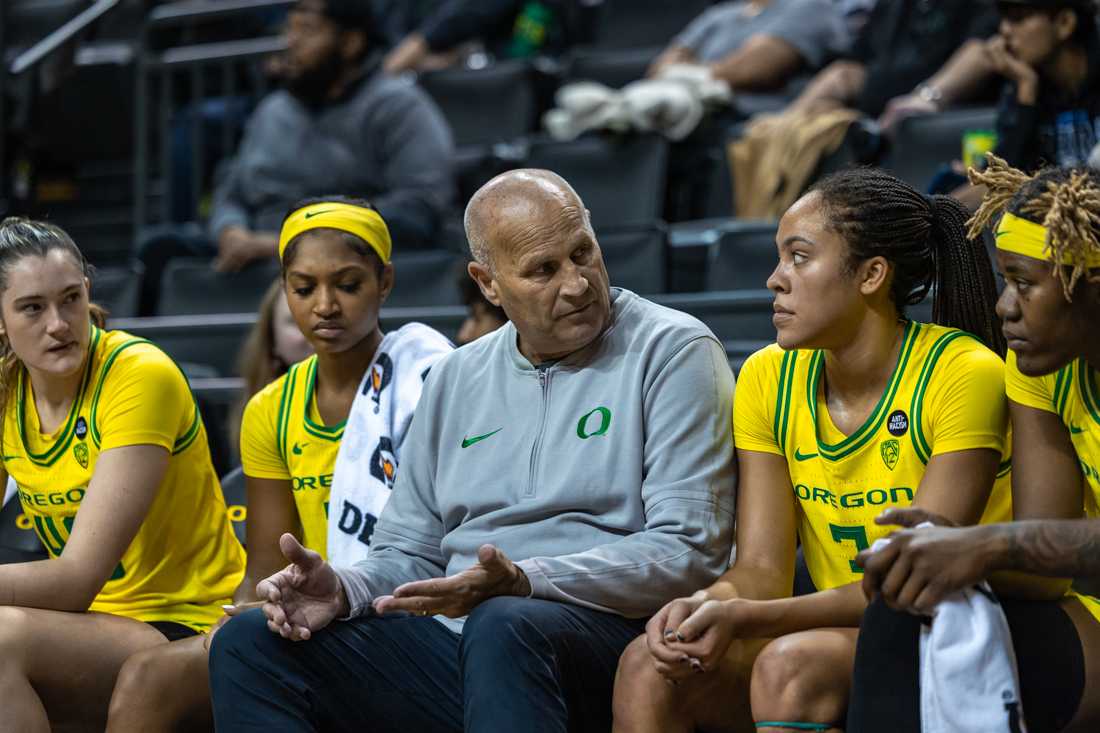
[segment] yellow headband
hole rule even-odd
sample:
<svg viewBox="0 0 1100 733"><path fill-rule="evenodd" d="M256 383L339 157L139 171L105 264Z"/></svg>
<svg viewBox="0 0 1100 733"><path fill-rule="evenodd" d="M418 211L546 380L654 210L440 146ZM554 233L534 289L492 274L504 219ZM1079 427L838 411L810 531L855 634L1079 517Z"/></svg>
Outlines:
<svg viewBox="0 0 1100 733"><path fill-rule="evenodd" d="M376 211L360 206L334 202L322 202L300 208L292 213L283 224L279 241L279 257L281 262L287 245L296 237L305 232L320 228L332 228L352 234L360 238L376 252L384 263L389 263L392 251L392 240L386 223Z"/></svg>
<svg viewBox="0 0 1100 733"><path fill-rule="evenodd" d="M1001 220L996 233L996 247L1003 251L1045 261L1054 261L1053 253L1048 243L1048 228L1006 212ZM1092 251L1086 259L1085 266L1090 269L1100 267L1100 251ZM1062 258L1062 265L1074 266L1076 262L1070 253L1063 253Z"/></svg>

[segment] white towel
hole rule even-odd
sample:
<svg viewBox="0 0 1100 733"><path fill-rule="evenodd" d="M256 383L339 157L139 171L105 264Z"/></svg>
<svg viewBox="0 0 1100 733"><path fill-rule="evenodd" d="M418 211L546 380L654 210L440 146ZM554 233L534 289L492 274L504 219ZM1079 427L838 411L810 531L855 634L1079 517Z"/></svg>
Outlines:
<svg viewBox="0 0 1100 733"><path fill-rule="evenodd" d="M428 373L439 360L454 349L443 335L423 324L411 323L384 336L353 403L345 427L335 466L331 489L327 541L328 562L348 567L366 556L375 523L389 497L400 461L401 448Z"/></svg>
<svg viewBox="0 0 1100 733"><path fill-rule="evenodd" d="M920 640L921 733L991 732L1026 733L1014 649L1008 624L1000 605L988 584L983 581L980 585L953 593L934 608L931 625L922 625Z"/></svg>
<svg viewBox="0 0 1100 733"><path fill-rule="evenodd" d="M708 109L732 103L732 91L727 83L714 78L709 68L701 65L673 64L663 70L657 79L642 79L629 84L619 91L595 82L582 81L564 85L555 96L557 107L546 113L542 123L551 136L559 140L571 140L590 130L608 130L619 133L634 131L659 133L674 141L682 140L695 130Z"/></svg>
<svg viewBox="0 0 1100 733"><path fill-rule="evenodd" d="M1016 660L1010 630L1001 607L989 585L983 581L979 585L950 594L933 609L930 623L922 624L919 642L921 733L1026 733ZM877 540L872 546L872 551L877 551L889 543L889 538ZM932 523L922 523L916 529L931 527Z"/></svg>

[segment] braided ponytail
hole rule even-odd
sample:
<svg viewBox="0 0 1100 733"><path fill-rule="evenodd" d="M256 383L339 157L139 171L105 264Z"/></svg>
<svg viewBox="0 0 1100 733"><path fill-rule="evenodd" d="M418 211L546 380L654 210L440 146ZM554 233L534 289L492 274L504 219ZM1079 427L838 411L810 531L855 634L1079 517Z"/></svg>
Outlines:
<svg viewBox="0 0 1100 733"><path fill-rule="evenodd" d="M997 297L996 283L988 253L980 241L967 236L968 211L960 202L949 196L938 195L931 198L932 226L930 238L934 251L936 285L933 302L933 322L958 327L975 335L998 354L1004 357L1007 347L995 309Z"/></svg>
<svg viewBox="0 0 1100 733"><path fill-rule="evenodd" d="M947 196L926 197L904 182L878 169L861 168L842 171L823 179L810 189L819 193L825 206L827 223L845 239L849 247L852 265L879 255L893 265L892 298L900 316L904 316L906 307L919 303L933 291L933 319L936 323L966 330L1002 356L1006 347L995 310L997 295L991 264L983 245L968 238L966 232L966 212L962 205Z"/></svg>

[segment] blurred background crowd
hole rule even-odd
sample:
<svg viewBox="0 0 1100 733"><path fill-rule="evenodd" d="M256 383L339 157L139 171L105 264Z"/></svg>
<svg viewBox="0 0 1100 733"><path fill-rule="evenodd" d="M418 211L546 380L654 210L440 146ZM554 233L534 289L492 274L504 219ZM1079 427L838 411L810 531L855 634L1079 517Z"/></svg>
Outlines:
<svg viewBox="0 0 1100 733"><path fill-rule="evenodd" d="M927 192L950 193L975 206L982 191L968 185L964 170L993 150L1019 168L1080 164L1092 156L1100 131L1100 32L1091 0L734 0L175 0L4 0L0 7L0 213L48 218L68 230L97 268L92 297L109 308L114 326L154 339L185 367L206 416L219 470L236 465L234 428L241 401L302 356L303 344L274 290L276 233L289 204L303 197L340 193L369 198L393 231L397 285L382 314L385 327L419 319L464 342L501 325L504 313L485 302L466 275L461 212L471 193L497 173L520 167L549 168L570 180L589 207L613 283L700 316L724 342L733 367L773 336L765 281L774 263L775 218L820 176L851 165L876 164Z"/></svg>

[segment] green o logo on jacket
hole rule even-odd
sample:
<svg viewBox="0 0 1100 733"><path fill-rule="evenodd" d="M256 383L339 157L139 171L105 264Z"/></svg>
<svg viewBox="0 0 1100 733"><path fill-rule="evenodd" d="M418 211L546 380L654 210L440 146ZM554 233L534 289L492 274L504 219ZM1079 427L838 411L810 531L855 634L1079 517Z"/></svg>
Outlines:
<svg viewBox="0 0 1100 733"><path fill-rule="evenodd" d="M608 408L600 406L594 409L580 418L577 427L577 435L580 439L585 440L591 437L601 436L608 432L611 422L611 412ZM594 416L599 416L599 423L595 430L589 430L595 423Z"/></svg>

